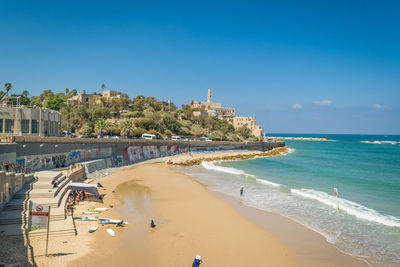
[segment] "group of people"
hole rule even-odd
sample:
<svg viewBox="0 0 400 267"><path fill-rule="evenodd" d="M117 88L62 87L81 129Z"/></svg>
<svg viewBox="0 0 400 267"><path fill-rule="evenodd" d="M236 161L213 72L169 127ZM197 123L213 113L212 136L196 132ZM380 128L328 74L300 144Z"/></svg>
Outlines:
<svg viewBox="0 0 400 267"><path fill-rule="evenodd" d="M69 215L73 215L73 211L75 207L80 201L84 201L86 197L87 201L88 200L90 196L83 191L81 191L74 190L69 193L67 202L66 207L68 216Z"/></svg>
<svg viewBox="0 0 400 267"><path fill-rule="evenodd" d="M26 167L21 163L16 164L9 161L3 162L5 161L1 162L1 170L7 172L26 173L33 173L33 170L35 170L31 167Z"/></svg>

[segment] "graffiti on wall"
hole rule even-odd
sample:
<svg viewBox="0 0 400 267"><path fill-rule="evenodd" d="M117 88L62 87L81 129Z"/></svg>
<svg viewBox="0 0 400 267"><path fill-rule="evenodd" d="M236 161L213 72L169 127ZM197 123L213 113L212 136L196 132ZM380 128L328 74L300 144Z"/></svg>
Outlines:
<svg viewBox="0 0 400 267"><path fill-rule="evenodd" d="M79 161L89 160L98 158L111 156L112 152L112 148L96 148L94 149L84 149L76 150L64 153L60 153L39 155L19 157L17 158L17 162L18 166L22 165L24 167L31 168L34 170L50 168L59 167L63 167Z"/></svg>
<svg viewBox="0 0 400 267"><path fill-rule="evenodd" d="M188 152L188 148L182 148L178 145L155 145L151 146L133 146L129 147L126 149L126 153L128 157L123 157L124 162L128 160L130 162L135 162L154 158L170 156L185 152Z"/></svg>

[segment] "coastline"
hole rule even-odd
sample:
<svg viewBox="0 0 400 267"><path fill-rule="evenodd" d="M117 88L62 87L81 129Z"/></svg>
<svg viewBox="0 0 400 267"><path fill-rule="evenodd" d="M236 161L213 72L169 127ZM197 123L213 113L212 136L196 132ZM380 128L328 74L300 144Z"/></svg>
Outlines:
<svg viewBox="0 0 400 267"><path fill-rule="evenodd" d="M168 247L160 247L160 243L191 241L186 237L187 233L176 230L154 240L158 228L153 231L148 228L149 217L156 218L156 223L161 223L160 229L169 224L174 224L168 214L172 210L164 211L169 208L163 206L157 196L154 195L154 184L149 183L142 179L142 175L148 176L149 172L157 172L157 177L161 170L164 178L171 175L191 184L196 184L204 190L204 194L213 195L211 202L224 202L224 209L233 209L233 213L250 223L247 227L240 230L245 236L248 228L259 228L282 246L291 254L292 260L286 265L278 264L278 266L290 266L294 264L298 266L367 266L367 264L354 257L341 252L328 242L319 234L292 220L273 213L263 211L241 205L238 199L208 190L207 187L187 176L176 172L170 167L160 163L134 166L120 172L131 172L134 177L123 175L112 180L110 178L102 180L102 184L106 184L107 191L116 189L117 197L106 200L106 205L115 205L116 208L111 210L106 217L124 218L128 215L123 210L127 202L124 197L120 198L119 194L129 195L128 191L135 191L136 201L141 204L133 210L142 214L138 217L134 216L128 219L133 220L135 230L128 235L138 241L133 243L136 252L126 253L120 244L124 243L124 229L116 229L117 237L113 241L118 244L113 253L117 253L129 258L134 255L135 259L145 266L163 266L160 258L157 262L157 257L164 258L170 252ZM109 239L104 230L94 233L98 236L93 237L87 254L71 262L68 266L76 266L84 264L92 264L94 257L94 251L100 252L105 255L111 255L100 245ZM211 264L209 256L202 255L207 258L207 266L219 266ZM172 188L166 188L164 183L162 190L169 190ZM169 203L172 199L161 198ZM179 211L175 216L182 217ZM105 258L101 259L100 263L104 263ZM128 190L121 192L122 187ZM187 260L194 255L188 255ZM200 216L208 214L203 212ZM187 225L193 225L190 221ZM212 222L209 227L213 228ZM177 265L166 265L169 266L181 266ZM261 255L264 261L265 256ZM165 254L166 248L168 252Z"/></svg>

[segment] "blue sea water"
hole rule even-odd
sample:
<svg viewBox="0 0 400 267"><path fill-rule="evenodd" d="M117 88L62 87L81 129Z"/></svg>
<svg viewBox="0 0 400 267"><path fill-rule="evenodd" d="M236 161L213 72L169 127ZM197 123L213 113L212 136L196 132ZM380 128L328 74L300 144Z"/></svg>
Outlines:
<svg viewBox="0 0 400 267"><path fill-rule="evenodd" d="M205 162L200 166L184 168L184 172L215 190L234 196L238 195L240 187L245 187L244 204L265 210L277 212L299 222L325 236L328 242L335 244L342 251L362 258L374 266L400 266L400 136L388 135L338 135L276 134L276 136L328 137L333 142L309 141L285 141L291 152L281 157L258 158L251 160L220 162ZM336 199L333 189L338 188L339 195Z"/></svg>

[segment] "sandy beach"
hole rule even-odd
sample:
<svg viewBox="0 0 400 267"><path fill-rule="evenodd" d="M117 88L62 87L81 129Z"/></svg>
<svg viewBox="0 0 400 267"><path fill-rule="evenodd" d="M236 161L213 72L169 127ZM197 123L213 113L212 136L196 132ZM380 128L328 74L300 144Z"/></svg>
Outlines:
<svg viewBox="0 0 400 267"><path fill-rule="evenodd" d="M50 241L50 258L38 252L44 250L44 242L35 241L35 249L37 253L35 259L37 266L191 266L195 254L202 255L204 262L201 266L367 266L362 262L339 251L332 245L326 242L322 236L293 221L278 215L258 210L241 205L240 200L210 191L203 185L183 174L175 172L173 168L164 163L138 165L121 170L99 180L105 188L99 191L105 194L104 203L86 202L78 205L75 217L82 217L81 212L94 207L109 207L108 211L101 213L100 217L123 219L130 223L126 227L102 226L94 233L89 234L88 229L98 223L76 221L78 237L54 238ZM112 228L117 233L115 237L110 236L104 229ZM152 230L149 226L152 218L158 226Z"/></svg>

